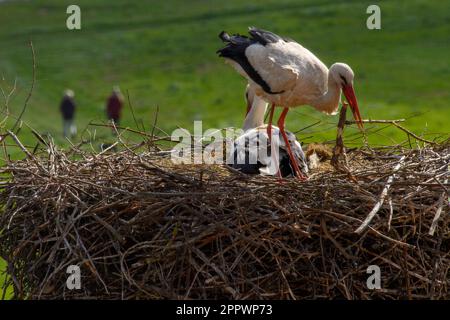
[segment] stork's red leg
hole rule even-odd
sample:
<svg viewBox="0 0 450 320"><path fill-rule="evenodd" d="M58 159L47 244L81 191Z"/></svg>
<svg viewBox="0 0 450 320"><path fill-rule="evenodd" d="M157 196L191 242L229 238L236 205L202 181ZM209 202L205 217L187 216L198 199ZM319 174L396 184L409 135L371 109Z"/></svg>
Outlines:
<svg viewBox="0 0 450 320"><path fill-rule="evenodd" d="M305 175L302 173L298 165L298 163L292 152L290 144L288 138L284 129L285 118L289 110L289 108L284 108L282 112L278 121L278 125L286 146L290 160L297 177L302 180L306 179Z"/></svg>

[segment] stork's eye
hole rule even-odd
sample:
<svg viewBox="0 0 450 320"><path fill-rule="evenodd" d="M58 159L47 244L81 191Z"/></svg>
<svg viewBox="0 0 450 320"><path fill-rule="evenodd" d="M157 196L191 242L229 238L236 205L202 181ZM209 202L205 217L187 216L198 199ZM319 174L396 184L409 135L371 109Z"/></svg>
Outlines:
<svg viewBox="0 0 450 320"><path fill-rule="evenodd" d="M345 86L346 84L347 86L347 81L344 76L340 75L340 77L343 81Z"/></svg>

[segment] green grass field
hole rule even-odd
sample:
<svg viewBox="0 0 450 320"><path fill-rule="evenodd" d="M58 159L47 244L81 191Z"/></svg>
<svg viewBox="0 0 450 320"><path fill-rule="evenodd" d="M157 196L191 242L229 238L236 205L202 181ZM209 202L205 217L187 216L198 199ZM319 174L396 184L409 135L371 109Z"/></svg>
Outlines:
<svg viewBox="0 0 450 320"><path fill-rule="evenodd" d="M32 63L28 42L32 40L36 51L37 81L24 120L39 132L52 134L58 144L67 145L62 136L58 106L63 90L68 87L75 91L78 105L77 122L80 132L91 120L104 121L104 102L113 85L119 84L124 92L128 90L137 117L148 130L153 120L155 111L159 105L158 126L169 133L178 126L190 129L194 120L204 120L203 128L240 127L244 113L243 91L246 81L214 54L222 45L217 36L220 31L245 33L248 26L258 26L295 39L311 50L328 65L337 61L349 63L356 74L355 85L363 118L382 119L411 118L403 125L418 134L450 133L450 85L449 81L450 33L449 2L439 0L377 1L381 8L382 30L366 29L366 8L374 1L282 0L246 1L168 0L164 1L76 0L82 11L82 31L66 30L66 7L75 1L48 0L43 1L9 1L0 4L0 86L6 91L17 78L17 88L9 104L11 114L18 115L31 85ZM288 114L287 128L294 131L321 120L320 124L302 132L297 137L306 142L330 139L334 136L337 117L325 116L308 107L301 107ZM397 129L389 128L369 137L371 144L400 142L407 137ZM19 136L27 145L36 144L28 128L23 128ZM135 127L130 108L126 108L122 125ZM91 131L97 129L100 139L108 135L108 130L91 127Z"/></svg>
<svg viewBox="0 0 450 320"><path fill-rule="evenodd" d="M3 283L4 279L5 281L5 274L2 274L3 271L6 270L6 264L1 258L0 261L0 301L2 297ZM10 286L7 290L5 297L7 299L9 299L12 295L12 289Z"/></svg>
<svg viewBox="0 0 450 320"><path fill-rule="evenodd" d="M18 78L17 94L9 106L16 115L21 108L31 82L31 56L27 43L31 38L36 49L37 69L37 84L24 119L40 132L51 132L58 142L63 142L58 104L65 87L74 88L79 107L77 120L79 128L84 128L90 120L104 120L104 101L114 84L119 84L124 92L128 90L138 118L149 128L156 108L160 107L158 125L169 133L178 125L190 129L194 120L204 120L204 127L241 126L244 111L243 100L244 80L214 53L222 45L216 35L222 30L245 33L248 25L256 25L294 38L309 48L329 66L336 61L348 62L356 72L355 86L364 118L407 118L420 113L405 124L417 133L450 132L449 59L450 51L448 36L450 29L447 2L422 0L406 1L381 1L382 29L373 31L366 29L366 8L373 1L326 1L274 0L246 2L236 0L226 1L189 1L175 0L161 1L81 0L76 2L82 9L82 31L69 31L65 27L67 0L33 2L12 1L1 4L0 17L3 26L0 30L0 71L6 81L2 83L4 88ZM325 122L303 133L303 139L318 140L334 136L336 117L327 117L308 107L303 107L292 112L288 117L288 129L297 130L321 119ZM372 143L386 143L391 138L404 140L404 134L397 130L383 131L384 137L374 135ZM124 115L124 125L135 126L128 108ZM23 130L23 140L28 138L27 130Z"/></svg>

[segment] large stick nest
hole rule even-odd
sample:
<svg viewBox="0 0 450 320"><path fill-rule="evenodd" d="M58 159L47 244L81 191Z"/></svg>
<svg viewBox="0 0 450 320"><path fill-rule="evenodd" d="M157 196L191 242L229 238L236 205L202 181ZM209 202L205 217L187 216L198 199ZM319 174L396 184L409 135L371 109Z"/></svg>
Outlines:
<svg viewBox="0 0 450 320"><path fill-rule="evenodd" d="M29 155L26 160L9 162L2 170L0 229L0 256L7 261L9 277L16 298L47 298L152 299L166 298L211 299L298 299L330 298L359 299L377 298L396 299L403 298L450 299L450 222L448 198L450 147L448 143L418 150L394 148L352 150L347 154L349 171L317 170L306 183L291 178L279 182L277 178L245 175L219 165L175 165L156 152L137 154L129 150L111 154L65 153L50 146L44 156ZM66 286L68 265L78 265L81 270L81 290L69 290ZM367 282L369 265L378 265L381 272L381 289L368 289Z"/></svg>

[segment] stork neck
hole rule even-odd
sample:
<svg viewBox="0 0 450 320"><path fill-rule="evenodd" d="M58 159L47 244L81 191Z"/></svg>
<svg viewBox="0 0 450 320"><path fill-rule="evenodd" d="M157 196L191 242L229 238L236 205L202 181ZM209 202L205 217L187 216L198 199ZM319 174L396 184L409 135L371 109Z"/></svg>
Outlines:
<svg viewBox="0 0 450 320"><path fill-rule="evenodd" d="M331 114L337 111L339 104L341 94L341 90L340 86L336 81L333 75L329 71L328 76L328 88L327 92L323 95L314 103L314 107L323 112Z"/></svg>
<svg viewBox="0 0 450 320"><path fill-rule="evenodd" d="M244 122L243 126L243 130L246 131L264 125L264 116L267 108L267 104L264 100L259 97L255 95L254 95L253 99L253 103L250 110L247 115Z"/></svg>

